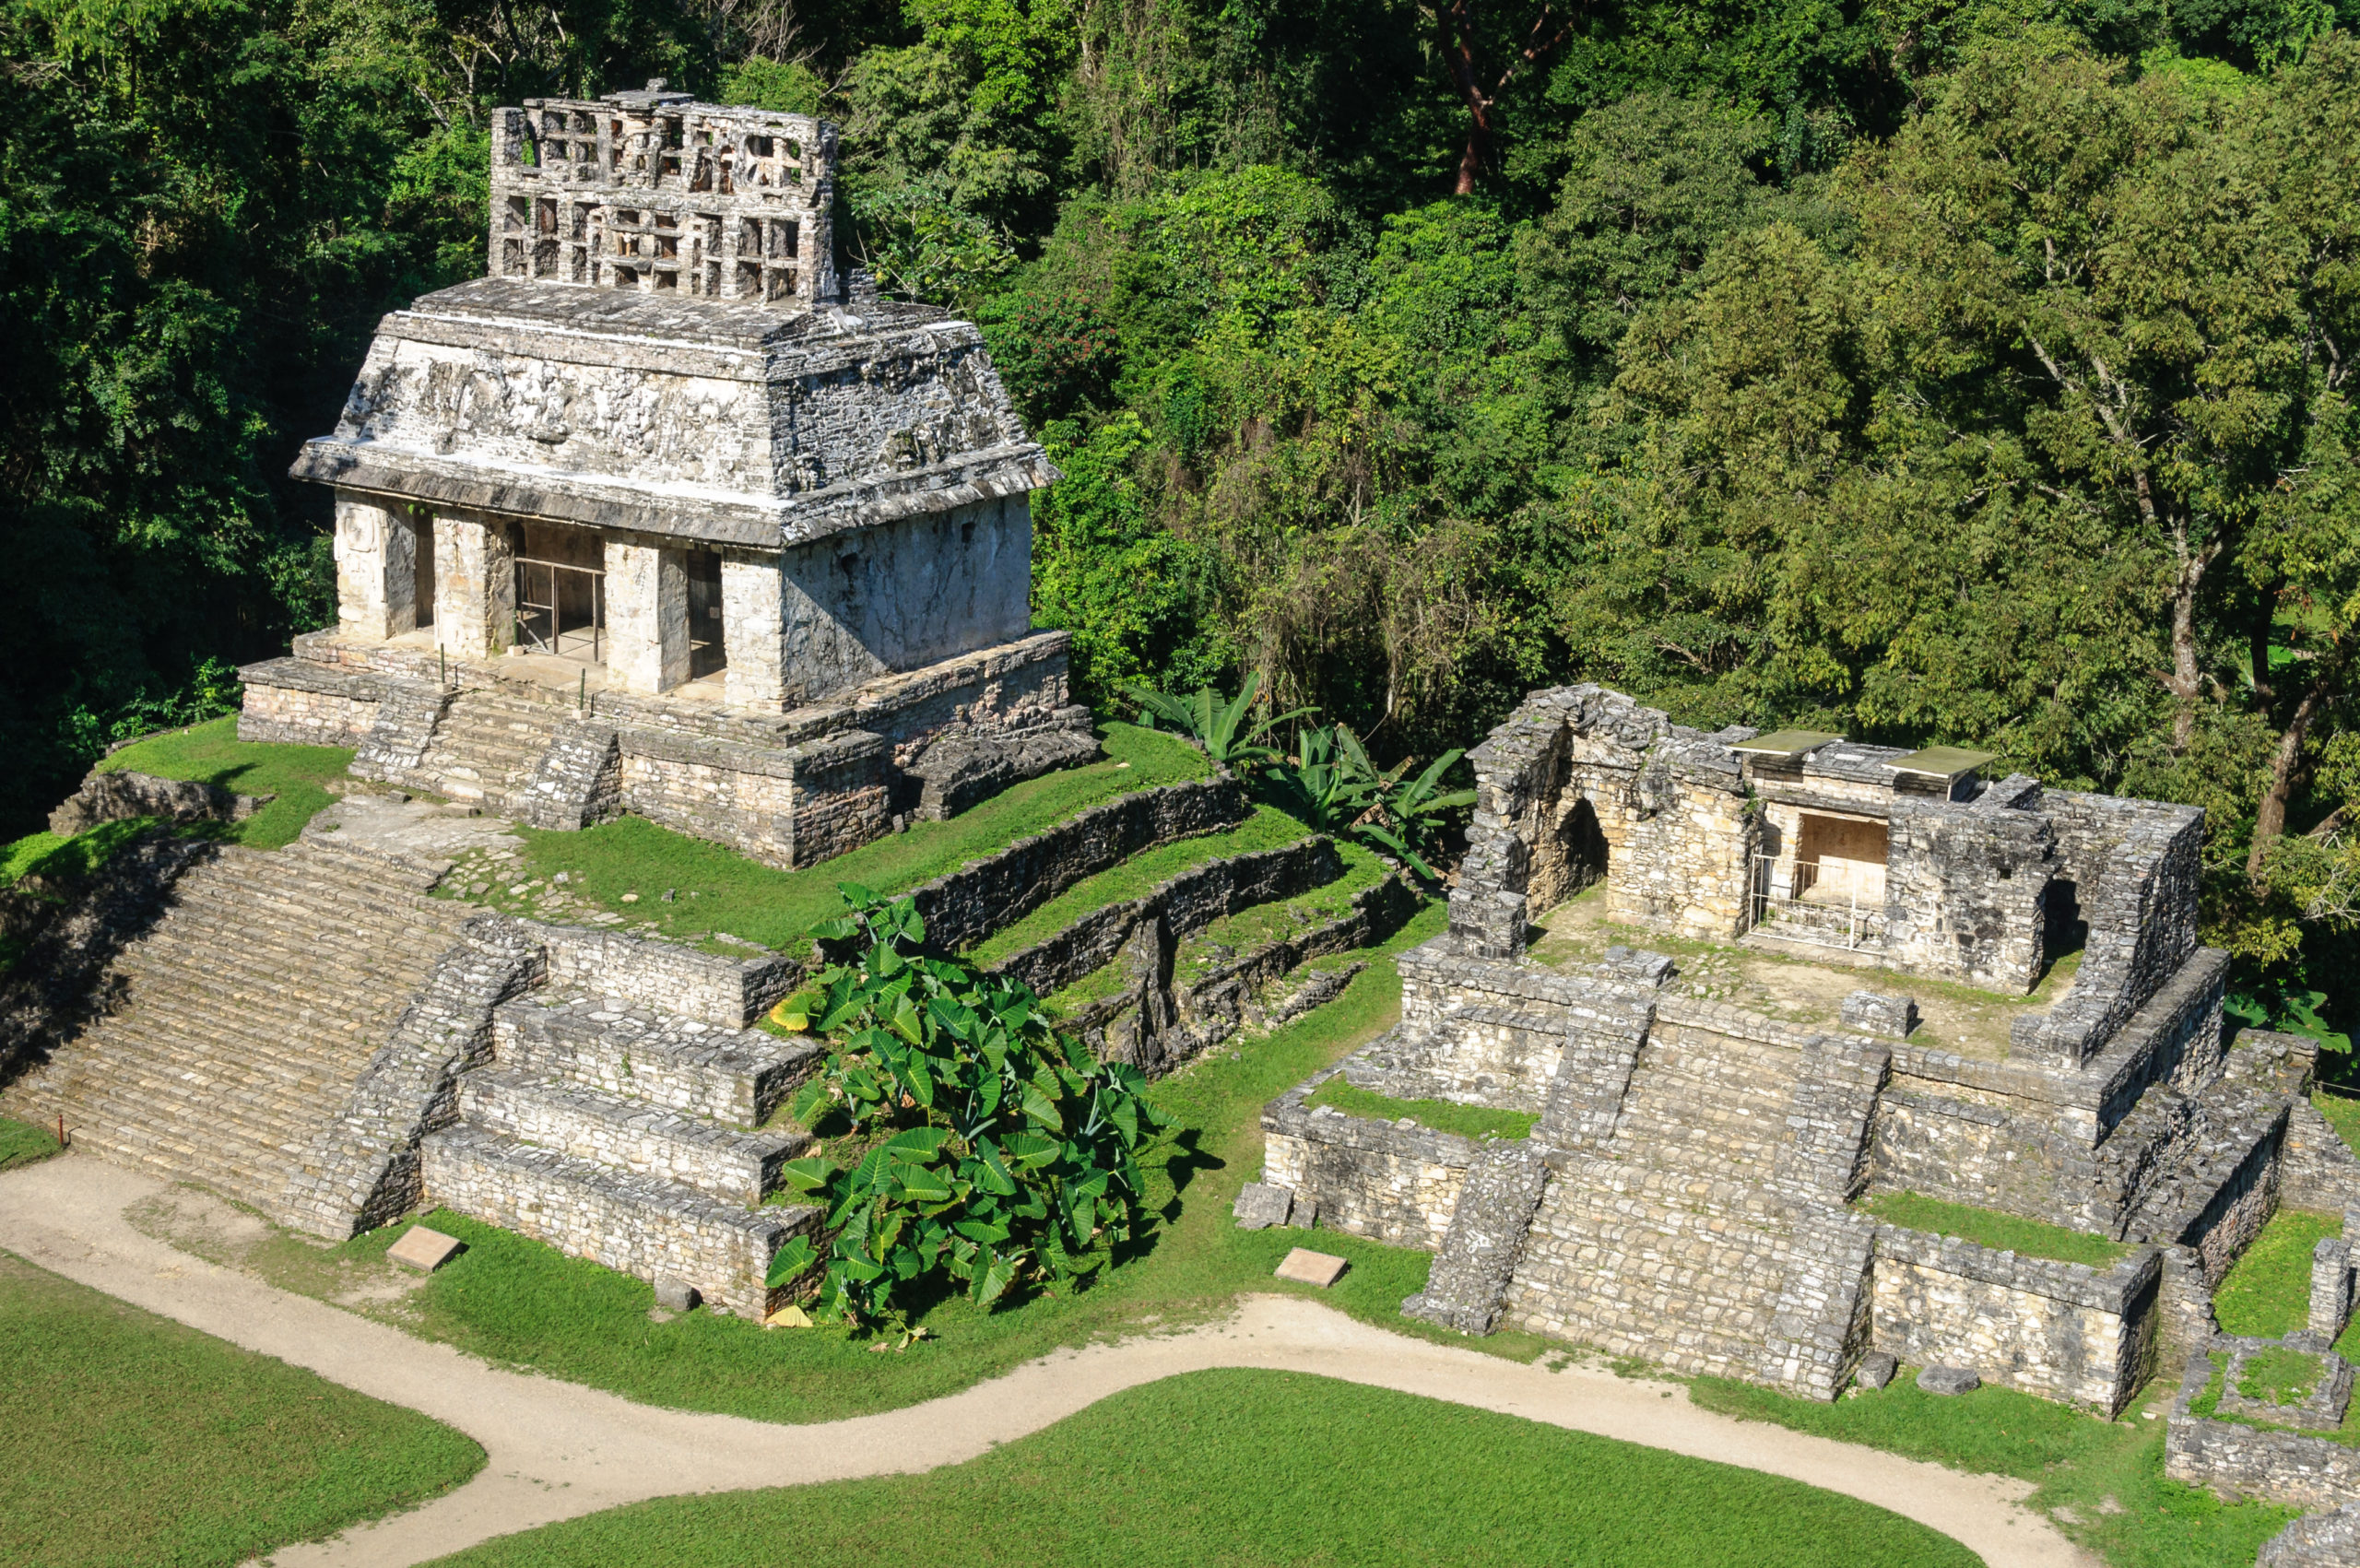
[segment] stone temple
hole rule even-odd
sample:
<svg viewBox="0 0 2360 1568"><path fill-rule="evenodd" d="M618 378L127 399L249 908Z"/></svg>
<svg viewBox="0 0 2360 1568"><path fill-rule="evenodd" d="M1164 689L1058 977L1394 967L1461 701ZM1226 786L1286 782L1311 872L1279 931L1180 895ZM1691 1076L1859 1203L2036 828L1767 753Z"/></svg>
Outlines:
<svg viewBox="0 0 2360 1568"><path fill-rule="evenodd" d="M1399 1026L1268 1106L1264 1178L1240 1203L1245 1223L1315 1223L1434 1253L1429 1285L1403 1311L1472 1335L1520 1327L1693 1373L1729 1376L1824 1400L1897 1358L2107 1413L2121 1411L2157 1367L2197 1356L2184 1404L2213 1375L2213 1290L2280 1203L2360 1218L2360 1168L2308 1101L2313 1043L2259 1032L2224 1037L2224 954L2198 941L2201 810L1983 778L1984 755L1946 749L1909 753L1818 733L1689 730L1619 694L1589 685L1535 693L1471 755L1480 797L1447 932L1403 956ZM2171 1474L2315 1507L2360 1497L2354 1450L2323 1441L2297 1466L2268 1446L2284 1435L2186 1416L2172 1421ZM2063 1263L1879 1220L1873 1199L1904 1193L2063 1227L2113 1246L2108 1263ZM1366 1094L1516 1114L1530 1131L1467 1137L1329 1102L1333 1079ZM2354 1279L2344 1242L2320 1243L2306 1346L2323 1353L2351 1316ZM2287 1491L2323 1464L2341 1481Z"/></svg>
<svg viewBox="0 0 2360 1568"><path fill-rule="evenodd" d="M360 774L480 803L544 828L573 828L625 810L784 867L804 866L1092 750L1086 712L1067 701L1067 635L1031 628L1029 495L1056 476L1015 414L975 328L926 307L886 302L837 270L830 223L837 147L834 127L808 117L711 105L654 88L590 100L532 100L494 118L488 277L426 296L384 319L335 430L306 444L292 472L335 489L337 626L298 639L291 656L247 668L242 737L357 746Z"/></svg>

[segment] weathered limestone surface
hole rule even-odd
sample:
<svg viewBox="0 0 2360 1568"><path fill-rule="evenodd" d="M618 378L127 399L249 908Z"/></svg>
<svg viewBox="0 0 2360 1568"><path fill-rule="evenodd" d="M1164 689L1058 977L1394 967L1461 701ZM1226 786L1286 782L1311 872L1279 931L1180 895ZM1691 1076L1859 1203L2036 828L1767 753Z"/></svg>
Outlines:
<svg viewBox="0 0 2360 1568"><path fill-rule="evenodd" d="M684 553L679 549L608 536L605 542L605 593L608 673L624 692L653 696L673 689L689 678L688 588Z"/></svg>
<svg viewBox="0 0 2360 1568"><path fill-rule="evenodd" d="M2142 1250L2107 1270L1998 1251L1969 1242L1886 1225L1876 1232L1875 1344L1906 1363L1970 1366L1988 1381L2113 1416L2124 1408L2153 1370L2161 1256L2155 1249Z"/></svg>
<svg viewBox="0 0 2360 1568"><path fill-rule="evenodd" d="M2225 1500L2261 1500L2311 1509L2333 1509L2360 1501L2360 1449L2322 1437L2197 1417L2189 1408L2220 1375L2209 1354L2191 1358L2168 1423L2165 1472L2170 1479L2208 1490Z"/></svg>
<svg viewBox="0 0 2360 1568"><path fill-rule="evenodd" d="M1528 1140L1489 1143L1477 1149L1448 1227L1440 1241L1424 1292L1403 1303L1403 1312L1470 1335L1488 1335L1495 1326L1549 1175L1540 1147Z"/></svg>
<svg viewBox="0 0 2360 1568"><path fill-rule="evenodd" d="M418 528L407 506L386 505L355 495L337 496L333 546L337 571L339 626L358 636L386 638L407 633L419 625ZM432 585L426 584L427 607L432 611Z"/></svg>
<svg viewBox="0 0 2360 1568"><path fill-rule="evenodd" d="M674 944L587 927L526 923L547 951L550 989L611 998L622 1007L656 1008L714 1029L742 1031L791 989L804 969L800 961L779 954L737 960Z"/></svg>
<svg viewBox="0 0 2360 1568"><path fill-rule="evenodd" d="M136 818L158 818L177 822L215 821L232 822L245 819L277 796L244 795L205 782L166 779L130 770L94 771L84 778L77 792L49 815L49 831L68 838L101 822Z"/></svg>
<svg viewBox="0 0 2360 1568"><path fill-rule="evenodd" d="M478 513L435 511L433 517L435 575L433 628L436 645L456 658L478 658L502 654L514 641L515 593L514 572L515 545L512 526L495 517Z"/></svg>
<svg viewBox="0 0 2360 1568"><path fill-rule="evenodd" d="M2261 1548L2255 1568L2347 1568L2360 1561L2360 1502L2349 1503L2330 1512L2311 1515L2296 1520Z"/></svg>

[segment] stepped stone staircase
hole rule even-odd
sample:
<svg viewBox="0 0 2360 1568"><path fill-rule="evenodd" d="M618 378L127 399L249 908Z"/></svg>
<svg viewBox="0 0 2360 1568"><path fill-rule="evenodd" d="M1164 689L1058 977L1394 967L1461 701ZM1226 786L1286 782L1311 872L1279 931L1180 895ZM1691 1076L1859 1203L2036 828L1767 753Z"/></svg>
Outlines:
<svg viewBox="0 0 2360 1568"><path fill-rule="evenodd" d="M467 689L454 696L442 712L413 774L418 786L494 811L505 811L531 779L568 714L566 710L493 689Z"/></svg>
<svg viewBox="0 0 2360 1568"><path fill-rule="evenodd" d="M0 1094L6 1114L46 1124L63 1114L75 1140L117 1161L177 1180L194 1180L281 1216L287 1181L336 1121L474 911L423 896L431 870L309 838L277 853L222 845L178 878L159 923L112 966L112 1008Z"/></svg>
<svg viewBox="0 0 2360 1568"><path fill-rule="evenodd" d="M808 1147L808 1134L793 1125L763 1126L817 1060L815 1046L579 992L537 992L497 1008L490 1060L458 1079L459 1125L427 1134L420 1148L425 1200L539 1239L625 1273L690 1285L717 1309L760 1319L784 1298L763 1279L773 1254L793 1235L815 1233L821 1211L804 1205L764 1205L780 1185L780 1167Z"/></svg>
<svg viewBox="0 0 2360 1568"><path fill-rule="evenodd" d="M1845 1207L1862 1184L1875 1097L1889 1069L1889 1050L1865 1038L1783 1035L1741 1010L1655 996L1667 972L1627 961L1613 971L1571 980L1505 966L1472 993L1424 984L1417 964L1405 964L1405 1025L1342 1065L1349 1082L1400 1099L1437 1098L1540 1112L1532 1137L1452 1149L1435 1134L1426 1161L1461 1161L1465 1173L1425 1290L1404 1311L1473 1334L1508 1324L1695 1373L1750 1377L1815 1397L1833 1397L1867 1346L1874 1222ZM1264 1126L1289 1132L1317 1126L1281 1111Z"/></svg>

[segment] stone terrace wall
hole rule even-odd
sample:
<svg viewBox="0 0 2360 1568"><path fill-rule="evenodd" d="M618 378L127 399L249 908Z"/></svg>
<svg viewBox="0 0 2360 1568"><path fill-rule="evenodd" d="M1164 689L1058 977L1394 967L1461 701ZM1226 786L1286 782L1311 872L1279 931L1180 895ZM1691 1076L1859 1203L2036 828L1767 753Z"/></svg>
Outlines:
<svg viewBox="0 0 2360 1568"><path fill-rule="evenodd" d="M1878 1230L1874 1279L1874 1344L1908 1362L1973 1367L1984 1379L2040 1397L2090 1408L2110 1418L2120 1411L2152 1371L2161 1259L2151 1248L2107 1270L2023 1256L1888 1225Z"/></svg>
<svg viewBox="0 0 2360 1568"><path fill-rule="evenodd" d="M629 728L620 732L621 807L657 824L729 846L751 858L787 869L809 866L859 846L888 831L887 741L865 731L845 731L777 750L678 733Z"/></svg>
<svg viewBox="0 0 2360 1568"><path fill-rule="evenodd" d="M912 895L926 925L929 942L945 951L964 950L1052 899L1078 882L1157 843L1235 826L1246 815L1244 791L1226 775L1139 791L1090 809L1063 823L914 890Z"/></svg>
<svg viewBox="0 0 2360 1568"><path fill-rule="evenodd" d="M745 1029L791 989L804 972L805 964L784 954L740 960L599 929L525 922L523 926L548 953L548 980L552 988L615 998L627 1005L678 1014L724 1028Z"/></svg>
<svg viewBox="0 0 2360 1568"><path fill-rule="evenodd" d="M2189 1362L2168 1424L2165 1472L2171 1480L2204 1488L2225 1500L2260 1500L2310 1509L2330 1509L2360 1500L2360 1449L2327 1438L2195 1417L2190 1408L2219 1375L2209 1355L2199 1354Z"/></svg>
<svg viewBox="0 0 2360 1568"><path fill-rule="evenodd" d="M1264 1182L1292 1190L1299 1213L1315 1203L1320 1225L1398 1245L1434 1251L1450 1227L1470 1165L1481 1146L1474 1139L1429 1129L1348 1115L1327 1106L1305 1108L1306 1100L1340 1068L1329 1068L1266 1107L1261 1122L1266 1136Z"/></svg>
<svg viewBox="0 0 2360 1568"><path fill-rule="evenodd" d="M94 771L84 779L77 792L49 815L49 830L68 838L101 822L144 817L159 818L180 822L243 820L276 796L242 795L205 782L166 779L129 770Z"/></svg>
<svg viewBox="0 0 2360 1568"><path fill-rule="evenodd" d="M2094 1056L2197 951L2197 901L2203 815L2201 809L2072 792L2047 792L2041 804L2057 834L2059 875L2071 873L2088 931L2083 963L2070 995L2047 1014L2020 1016L2012 1026L2010 1055L2077 1066Z"/></svg>
<svg viewBox="0 0 2360 1568"><path fill-rule="evenodd" d="M1090 913L1064 929L992 966L993 972L1020 981L1045 997L1111 962L1143 920L1161 919L1171 937L1194 932L1248 907L1291 898L1333 880L1342 873L1342 863L1331 840L1320 835L1280 849L1217 859L1166 881L1144 895Z"/></svg>

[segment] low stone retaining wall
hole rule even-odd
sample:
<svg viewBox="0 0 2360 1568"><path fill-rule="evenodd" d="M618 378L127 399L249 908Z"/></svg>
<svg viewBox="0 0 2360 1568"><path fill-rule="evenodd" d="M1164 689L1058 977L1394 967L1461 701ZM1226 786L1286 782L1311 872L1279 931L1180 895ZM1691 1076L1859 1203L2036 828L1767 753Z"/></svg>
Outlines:
<svg viewBox="0 0 2360 1568"><path fill-rule="evenodd" d="M203 782L167 779L128 770L91 772L73 795L49 815L49 831L69 838L102 822L136 818L157 818L178 822L214 821L234 822L247 819L277 796L244 795Z"/></svg>
<svg viewBox="0 0 2360 1568"><path fill-rule="evenodd" d="M764 1280L773 1255L794 1234L816 1235L820 1210L808 1207L737 1208L664 1180L619 1172L549 1150L505 1142L473 1127L459 1126L429 1135L422 1147L425 1200L546 1242L566 1253L644 1279L678 1279L696 1288L710 1303L741 1316L760 1318L785 1303L792 1291L769 1287Z"/></svg>
<svg viewBox="0 0 2360 1568"><path fill-rule="evenodd" d="M1298 1216L1314 1204L1321 1225L1398 1245L1435 1251L1447 1232L1480 1144L1466 1137L1345 1114L1329 1107L1306 1107L1305 1102L1339 1067L1318 1074L1266 1108L1260 1122L1266 1136L1263 1182L1292 1190Z"/></svg>
<svg viewBox="0 0 2360 1568"><path fill-rule="evenodd" d="M794 986L807 967L796 959L777 954L741 960L595 928L525 923L525 927L548 951L549 981L553 989L582 992L673 1013L732 1030L748 1027Z"/></svg>
<svg viewBox="0 0 2360 1568"><path fill-rule="evenodd" d="M2201 1354L2189 1362L2168 1424L2165 1472L2171 1480L2205 1488L2224 1500L2259 1500L2309 1509L2330 1509L2360 1501L2360 1449L2330 1439L2197 1417L2190 1409L2217 1374L2210 1356Z"/></svg>
<svg viewBox="0 0 2360 1568"><path fill-rule="evenodd" d="M1114 960L1140 922L1160 918L1172 937L1185 936L1254 905L1288 899L1336 879L1343 867L1331 840L1320 835L1283 848L1218 859L1168 880L1139 898L1108 905L1089 914L1047 938L991 966L993 973L1022 982L1042 996L1061 990Z"/></svg>
<svg viewBox="0 0 2360 1568"><path fill-rule="evenodd" d="M341 669L301 657L284 657L244 667L239 672L245 690L236 734L242 741L358 748L378 720L384 683L372 674Z"/></svg>
<svg viewBox="0 0 2360 1568"><path fill-rule="evenodd" d="M620 731L621 808L662 826L730 846L751 858L785 868L803 867L837 855L883 834L889 829L888 740L867 731L839 732L785 749L774 749L666 731L628 728Z"/></svg>
<svg viewBox="0 0 2360 1568"><path fill-rule="evenodd" d="M1877 1232L1874 1277L1874 1344L1910 1363L1972 1367L1988 1382L2115 1416L2152 1373L2162 1262L2156 1249L2145 1249L2107 1270L1990 1249L1972 1242L1884 1225Z"/></svg>
<svg viewBox="0 0 2360 1568"><path fill-rule="evenodd" d="M1245 793L1233 779L1225 776L1155 787L1108 802L912 891L933 947L954 952L970 948L1084 879L1143 850L1172 840L1236 826L1245 816Z"/></svg>

